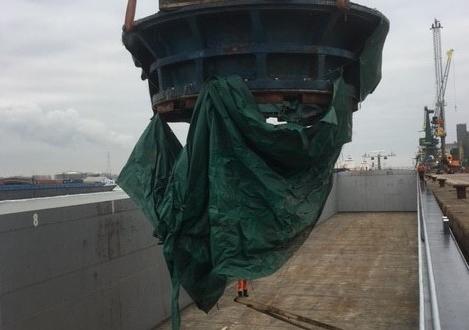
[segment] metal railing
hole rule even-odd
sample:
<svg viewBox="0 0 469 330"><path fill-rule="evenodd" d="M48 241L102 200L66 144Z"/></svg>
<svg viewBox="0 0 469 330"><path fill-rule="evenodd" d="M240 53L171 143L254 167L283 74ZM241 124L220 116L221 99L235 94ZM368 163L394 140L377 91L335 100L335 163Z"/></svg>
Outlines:
<svg viewBox="0 0 469 330"><path fill-rule="evenodd" d="M418 224L418 246L419 268L419 304L420 308L419 313L420 324L419 328L422 330L427 329L426 323L427 313L431 320L432 328L435 330L441 330L441 326L436 288L430 248L427 236L428 238L425 216L425 212L422 206L422 187L419 179L417 176L417 202ZM424 277L426 277L430 297L429 301L431 314L429 314L425 307L425 292ZM424 270L423 262L426 261L426 273ZM425 260L423 258L424 251L425 253Z"/></svg>

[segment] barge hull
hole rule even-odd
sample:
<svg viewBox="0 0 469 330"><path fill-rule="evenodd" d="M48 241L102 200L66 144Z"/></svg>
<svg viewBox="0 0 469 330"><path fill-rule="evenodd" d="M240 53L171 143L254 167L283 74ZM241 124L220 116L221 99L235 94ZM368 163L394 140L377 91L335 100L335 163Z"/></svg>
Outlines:
<svg viewBox="0 0 469 330"><path fill-rule="evenodd" d="M0 202L0 302L0 326L2 330L98 329L102 330L111 329L147 330L155 327L170 316L170 280L162 255L162 249L151 235L151 226L141 213L123 192L114 192ZM385 172L341 173L336 176L334 187L324 209L319 229L329 229L324 232L331 239L347 227L358 238L351 248L362 248L369 243L367 231L378 232L374 227L384 225L378 219L369 218L359 231L354 229L351 222L339 221L350 204L350 197L356 200L353 212L365 216L373 206L373 213L385 211L391 212L416 211L415 176L414 171L383 171ZM334 247L332 242L331 251L325 250L316 251L320 259L301 254L305 267L313 269L329 268L330 290L336 294L349 294L352 301L366 301L367 287L354 291L345 291L346 286L335 280L345 277L342 258L332 265L333 257L326 263L316 263L315 259L325 261L329 253L343 253L353 257L352 250L343 245ZM366 265L372 282L374 274L383 274L382 264ZM254 291L271 290L274 299L276 288L254 282ZM334 315L328 316L324 308L321 314L305 315L327 321ZM394 231L381 231L385 241L390 242L395 235ZM293 300L284 306L294 312L302 305L293 303L295 296L291 296ZM183 308L190 303L189 297L183 293L180 303ZM326 296L323 300L315 299L310 306L329 303ZM407 237L400 237L395 243L406 242L412 236L409 232ZM246 309L240 305L236 317L241 318ZM297 282L296 293L308 283ZM304 249L309 249L310 241L322 242L312 236ZM368 194L370 188L377 189L381 194ZM319 289L313 286L311 290L317 294ZM364 235L368 238L363 240L359 238ZM353 277L346 281L354 281Z"/></svg>

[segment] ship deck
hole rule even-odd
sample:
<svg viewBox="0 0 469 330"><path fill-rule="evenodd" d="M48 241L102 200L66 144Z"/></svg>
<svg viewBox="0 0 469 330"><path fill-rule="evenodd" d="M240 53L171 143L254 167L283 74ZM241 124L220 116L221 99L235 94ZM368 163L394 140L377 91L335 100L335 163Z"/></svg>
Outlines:
<svg viewBox="0 0 469 330"><path fill-rule="evenodd" d="M317 225L306 242L280 271L269 277L254 281L250 286L250 299L345 329L418 329L419 318L417 227L417 217L415 212L389 212L387 213L340 213ZM250 309L233 301L235 294L234 287L229 287L217 306L207 315L191 305L182 312L182 328L196 330L218 330L253 329L264 330L299 329L293 326ZM154 329L171 329L169 321Z"/></svg>

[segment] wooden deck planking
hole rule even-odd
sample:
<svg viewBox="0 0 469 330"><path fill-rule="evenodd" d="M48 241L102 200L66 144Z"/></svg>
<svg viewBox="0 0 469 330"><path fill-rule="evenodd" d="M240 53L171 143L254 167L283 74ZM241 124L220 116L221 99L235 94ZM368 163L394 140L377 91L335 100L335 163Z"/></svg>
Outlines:
<svg viewBox="0 0 469 330"><path fill-rule="evenodd" d="M418 328L418 267L417 244L417 222L415 213L341 213L318 225L309 238L290 261L273 276L254 281L250 287L250 295L253 300L302 315L346 329L397 329L401 330ZM192 305L182 312L182 328L196 330L228 330L255 329L264 330L299 329L280 321L251 310L234 302L234 288L227 289L219 304L219 309L215 308L207 315ZM166 322L156 329L170 329L170 323Z"/></svg>

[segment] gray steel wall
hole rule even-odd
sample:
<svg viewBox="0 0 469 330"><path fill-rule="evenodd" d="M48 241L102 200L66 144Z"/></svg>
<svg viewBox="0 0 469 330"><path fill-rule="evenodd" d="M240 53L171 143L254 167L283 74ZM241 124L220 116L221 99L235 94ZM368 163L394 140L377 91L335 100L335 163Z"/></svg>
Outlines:
<svg viewBox="0 0 469 330"><path fill-rule="evenodd" d="M67 329L150 329L170 315L170 282L160 247L152 236L152 228L129 199L117 200L54 208L46 208L18 213L9 213L4 204L0 206L0 330L32 329L36 330ZM189 298L183 292L182 307L189 303ZM9 208L15 211L22 202L18 201ZM81 196L67 196L70 201L78 201ZM45 199L45 203L55 204L56 198ZM39 223L35 227L34 218Z"/></svg>
<svg viewBox="0 0 469 330"><path fill-rule="evenodd" d="M337 187L337 175L335 175L333 181L333 186L327 200L321 215L319 219L318 223L327 220L338 212Z"/></svg>
<svg viewBox="0 0 469 330"><path fill-rule="evenodd" d="M338 174L337 183L337 212L405 212L407 211L415 212L417 203L416 196L416 175L415 171L409 170L384 170L382 171L354 172L346 172Z"/></svg>
<svg viewBox="0 0 469 330"><path fill-rule="evenodd" d="M334 184L319 221L320 222L324 221L339 212L415 212L417 203L416 196L416 175L415 171L409 170L386 170L382 171L344 172L335 174Z"/></svg>

